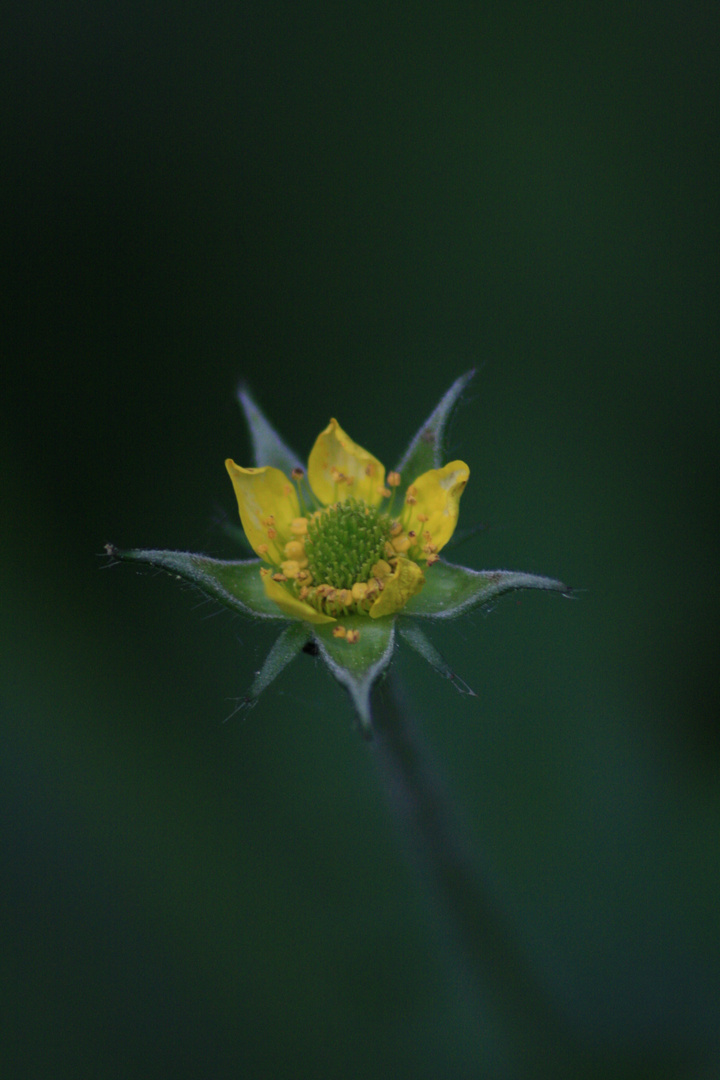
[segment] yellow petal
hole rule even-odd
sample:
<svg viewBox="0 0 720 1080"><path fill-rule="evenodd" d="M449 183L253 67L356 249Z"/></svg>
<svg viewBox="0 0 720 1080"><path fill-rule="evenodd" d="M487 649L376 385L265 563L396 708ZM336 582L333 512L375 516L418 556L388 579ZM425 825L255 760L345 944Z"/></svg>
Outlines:
<svg viewBox="0 0 720 1080"><path fill-rule="evenodd" d="M370 609L369 613L372 618L376 618L392 614L404 607L408 600L423 588L425 580L423 572L417 563L405 558L399 558L394 573L384 580L384 588Z"/></svg>
<svg viewBox="0 0 720 1080"><path fill-rule="evenodd" d="M442 468L431 470L423 474L411 485L416 501L410 508L411 514L409 528L416 531L421 548L424 534L429 533L432 544L437 552L449 541L455 529L459 513L459 501L469 477L469 468L463 461L453 461ZM420 520L417 515L423 516Z"/></svg>
<svg viewBox="0 0 720 1080"><path fill-rule="evenodd" d="M327 504L353 496L371 505L378 505L382 498L379 489L384 488L385 468L378 460L351 440L334 418L317 439L308 459L308 480L313 492L321 502Z"/></svg>
<svg viewBox="0 0 720 1080"><path fill-rule="evenodd" d="M285 614L292 618L316 624L336 622L335 619L320 612L291 594L281 583L274 580L270 571L261 574L266 594Z"/></svg>
<svg viewBox="0 0 720 1080"><path fill-rule="evenodd" d="M225 463L235 490L242 525L248 540L255 552L266 561L277 565L285 558L284 545L290 538L290 526L292 521L299 516L299 504L295 488L282 471L273 467L251 468L246 469L236 465L230 458Z"/></svg>

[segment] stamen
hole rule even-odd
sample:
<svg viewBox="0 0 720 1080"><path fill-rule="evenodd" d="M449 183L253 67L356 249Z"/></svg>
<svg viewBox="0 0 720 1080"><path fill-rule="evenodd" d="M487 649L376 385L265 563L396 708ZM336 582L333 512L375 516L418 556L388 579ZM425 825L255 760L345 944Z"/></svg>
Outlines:
<svg viewBox="0 0 720 1080"><path fill-rule="evenodd" d="M291 471L291 477L296 487L300 508L303 514L307 514L307 509L303 491L302 482L305 474L303 469L299 467L294 467Z"/></svg>
<svg viewBox="0 0 720 1080"><path fill-rule="evenodd" d="M339 638L346 638L347 634L347 631L345 627L341 625L337 625L333 627L332 633L334 637Z"/></svg>
<svg viewBox="0 0 720 1080"><path fill-rule="evenodd" d="M358 642L360 635L360 631L356 629L347 630L346 639L349 644L354 644Z"/></svg>
<svg viewBox="0 0 720 1080"><path fill-rule="evenodd" d="M304 544L300 541L296 540L292 540L285 544L284 550L288 559L297 561L299 568L303 568L308 565L308 561L305 552Z"/></svg>

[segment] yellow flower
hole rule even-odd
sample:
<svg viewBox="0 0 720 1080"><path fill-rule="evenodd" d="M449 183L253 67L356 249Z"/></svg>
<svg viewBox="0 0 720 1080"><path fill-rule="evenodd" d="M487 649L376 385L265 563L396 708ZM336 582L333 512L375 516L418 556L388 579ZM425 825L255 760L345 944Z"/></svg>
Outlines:
<svg viewBox="0 0 720 1080"><path fill-rule="evenodd" d="M285 623L240 707L250 707L299 651L313 651L349 693L363 732L372 733L371 695L376 682L392 661L399 636L461 692L473 693L451 669L421 628L422 621L452 619L509 591L529 588L571 593L567 586L556 579L507 570L474 570L438 559L440 553L453 535L469 470L462 460L443 465L442 444L447 421L474 372L468 372L456 379L409 443L396 469L387 472L381 462L349 438L334 418L315 441L306 472L245 389L238 392L252 441L254 468L240 468L231 460L225 462L235 490L243 529L258 558L223 560L188 552L107 548L109 556L161 568L242 616Z"/></svg>
<svg viewBox="0 0 720 1080"><path fill-rule="evenodd" d="M288 617L315 624L335 622L337 617L359 614L375 619L396 614L423 587L426 575L451 537L457 523L460 497L469 477L468 465L458 460L415 477L396 506L396 498L404 480L398 472L386 473L381 462L353 441L333 418L317 439L309 457L306 479L300 469L294 469L290 480L278 467L242 468L229 459L225 462L235 490L242 525L251 547L266 565L260 571L266 594Z"/></svg>

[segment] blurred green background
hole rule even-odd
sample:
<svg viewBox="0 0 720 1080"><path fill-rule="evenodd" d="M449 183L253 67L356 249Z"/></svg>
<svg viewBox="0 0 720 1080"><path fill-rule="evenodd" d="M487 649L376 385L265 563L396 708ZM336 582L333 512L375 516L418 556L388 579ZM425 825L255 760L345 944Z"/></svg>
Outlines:
<svg viewBox="0 0 720 1080"><path fill-rule="evenodd" d="M348 700L317 661L300 656L252 711L226 722L275 635L219 612L164 576L105 565L103 543L236 554L221 525L237 515L223 459L250 460L234 390L244 379L287 440L304 456L331 415L390 466L455 376L475 365L480 371L451 430L449 452L471 465L460 524L489 526L451 556L475 568L509 567L558 576L581 589L578 602L528 593L431 631L434 641L479 697L462 697L404 650L396 658L421 730L467 831L551 997L583 1037L648 1057L647 1076L713 1077L718 1066L720 825L717 640L718 336L717 74L718 10L711 5L380 3L63 4L28 0L7 16L3 65L5 231L1 489L2 909L3 1075L13 1077L505 1077L506 1050L491 1003L477 1011L444 952L446 939L395 831L370 750L354 732Z"/></svg>

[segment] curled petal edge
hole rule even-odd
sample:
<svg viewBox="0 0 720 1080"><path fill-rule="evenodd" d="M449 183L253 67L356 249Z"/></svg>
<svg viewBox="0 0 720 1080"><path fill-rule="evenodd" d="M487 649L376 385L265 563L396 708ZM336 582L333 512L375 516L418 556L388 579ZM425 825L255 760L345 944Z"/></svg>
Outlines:
<svg viewBox="0 0 720 1080"><path fill-rule="evenodd" d="M274 580L269 570L263 569L261 575L266 595L275 603L286 616L316 625L335 622L334 618L319 612L308 604L291 595L280 582Z"/></svg>
<svg viewBox="0 0 720 1080"><path fill-rule="evenodd" d="M382 498L381 490L384 486L385 469L380 461L353 441L333 418L326 429L317 437L308 459L308 481L313 492L322 503L330 504L349 495L364 500L368 505L377 506ZM338 482L332 474L333 469L351 482L347 485Z"/></svg>
<svg viewBox="0 0 720 1080"><path fill-rule="evenodd" d="M447 543L454 533L459 515L459 502L470 475L469 467L463 461L454 461L447 464L442 468L430 470L418 477L409 488L416 500L412 507L410 526L421 537L428 533L432 545L438 553Z"/></svg>
<svg viewBox="0 0 720 1080"><path fill-rule="evenodd" d="M284 557L284 542L290 535L290 524L299 514L299 502L294 486L282 471L271 466L256 468L242 468L229 458L225 463L235 491L241 522L248 541L257 555L266 561L278 565Z"/></svg>

